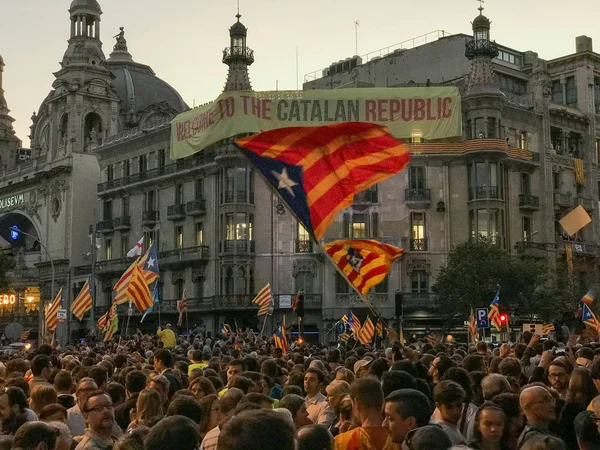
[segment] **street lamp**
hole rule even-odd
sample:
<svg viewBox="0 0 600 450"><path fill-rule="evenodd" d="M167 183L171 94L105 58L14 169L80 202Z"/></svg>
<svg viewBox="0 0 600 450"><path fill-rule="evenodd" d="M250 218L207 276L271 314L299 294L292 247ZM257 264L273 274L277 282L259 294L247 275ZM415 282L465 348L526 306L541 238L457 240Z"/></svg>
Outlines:
<svg viewBox="0 0 600 450"><path fill-rule="evenodd" d="M31 238L38 242L43 249L46 253L49 259L51 267L51 293L50 297L53 298L54 292L55 273L54 268L54 263L52 258L48 250L44 244L40 240L40 239L32 235L21 230L17 226L9 227L11 231L22 234ZM38 342L41 340L39 335L42 331L42 325L44 317L44 312L43 303L40 296L40 308L38 330Z"/></svg>

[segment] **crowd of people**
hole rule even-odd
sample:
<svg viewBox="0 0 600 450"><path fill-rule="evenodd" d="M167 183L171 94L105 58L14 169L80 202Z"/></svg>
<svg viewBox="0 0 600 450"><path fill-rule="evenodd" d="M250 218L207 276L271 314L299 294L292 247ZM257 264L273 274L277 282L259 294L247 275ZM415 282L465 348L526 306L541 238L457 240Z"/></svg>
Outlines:
<svg viewBox="0 0 600 450"><path fill-rule="evenodd" d="M351 340L345 344L315 345L292 343L286 354L266 338L247 333L210 337L202 334L179 337L168 327L154 336L138 335L106 343L90 338L83 343L65 348L44 344L29 353L0 356L0 449L29 450L240 450L443 450L453 448L469 448L483 450L600 450L600 343L564 347L552 339L542 340L539 335L523 333L521 342L496 346L483 342L472 345L449 343L435 345L419 343L404 346L394 342L380 348L358 345Z"/></svg>

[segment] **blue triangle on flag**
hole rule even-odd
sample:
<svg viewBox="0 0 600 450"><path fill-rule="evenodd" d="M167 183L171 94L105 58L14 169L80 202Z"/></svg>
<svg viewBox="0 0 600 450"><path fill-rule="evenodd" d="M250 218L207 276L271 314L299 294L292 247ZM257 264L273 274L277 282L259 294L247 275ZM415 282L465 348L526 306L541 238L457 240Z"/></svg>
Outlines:
<svg viewBox="0 0 600 450"><path fill-rule="evenodd" d="M239 147L240 151L244 153L255 167L259 170L264 177L287 204L308 231L313 235L313 228L310 217L310 209L308 205L305 191L303 185L303 167L286 163L276 159L258 156L254 153L243 148Z"/></svg>

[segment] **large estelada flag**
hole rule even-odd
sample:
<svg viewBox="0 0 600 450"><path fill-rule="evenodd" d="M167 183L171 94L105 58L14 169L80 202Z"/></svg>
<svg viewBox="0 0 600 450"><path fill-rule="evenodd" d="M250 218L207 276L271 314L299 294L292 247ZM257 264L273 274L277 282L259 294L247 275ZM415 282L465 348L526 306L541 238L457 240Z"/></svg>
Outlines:
<svg viewBox="0 0 600 450"><path fill-rule="evenodd" d="M51 304L46 307L45 314L45 318L47 329L52 332L55 331L58 323L58 318L57 313L62 303L62 287L61 287L54 300Z"/></svg>
<svg viewBox="0 0 600 450"><path fill-rule="evenodd" d="M285 322L285 314L281 323L277 327L274 332L273 337L276 348L280 348L283 352L283 354L286 354L288 350L288 345L286 333Z"/></svg>
<svg viewBox="0 0 600 450"><path fill-rule="evenodd" d="M400 172L410 162L408 148L391 135L386 127L370 123L356 122L344 122L316 127L289 127L264 132L235 141L250 161L273 187L304 226L317 240L321 239L339 212L352 204L354 195Z"/></svg>
<svg viewBox="0 0 600 450"><path fill-rule="evenodd" d="M403 254L403 249L372 240L340 240L322 245L324 249L348 280L361 294L365 294L374 286L380 283L390 273L392 262Z"/></svg>
<svg viewBox="0 0 600 450"><path fill-rule="evenodd" d="M488 317L494 325L499 332L501 329L500 312L499 308L500 290L498 290L493 300L489 307Z"/></svg>
<svg viewBox="0 0 600 450"><path fill-rule="evenodd" d="M71 311L77 318L80 322L83 318L84 314L92 308L92 295L91 290L88 279L85 283L77 297L71 306Z"/></svg>

